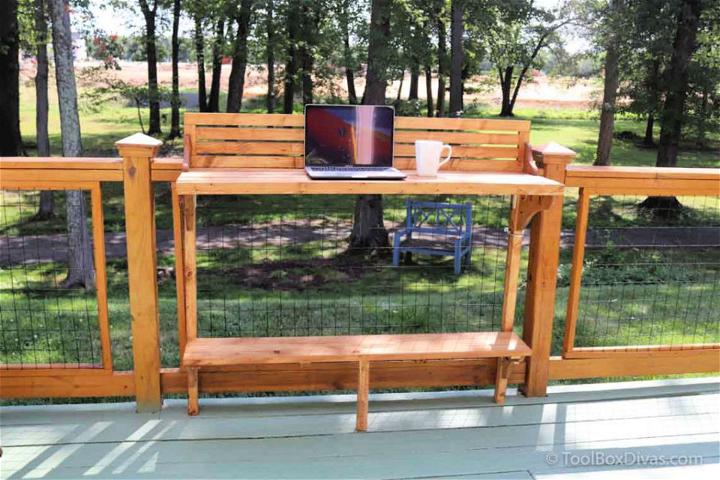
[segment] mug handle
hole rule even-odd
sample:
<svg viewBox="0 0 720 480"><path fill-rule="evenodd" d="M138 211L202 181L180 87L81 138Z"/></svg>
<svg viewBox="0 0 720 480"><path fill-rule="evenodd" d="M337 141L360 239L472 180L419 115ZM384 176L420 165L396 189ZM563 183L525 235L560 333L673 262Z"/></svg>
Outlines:
<svg viewBox="0 0 720 480"><path fill-rule="evenodd" d="M446 148L448 149L448 153L444 160L440 161L439 167L451 160L452 153L452 149L451 145L445 144L444 144L442 148L444 149Z"/></svg>

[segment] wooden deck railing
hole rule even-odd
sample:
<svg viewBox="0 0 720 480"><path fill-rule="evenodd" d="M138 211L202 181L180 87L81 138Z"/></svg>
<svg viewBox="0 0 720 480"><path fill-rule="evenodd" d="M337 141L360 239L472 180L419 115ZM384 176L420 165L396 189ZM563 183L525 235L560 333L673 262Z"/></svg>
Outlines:
<svg viewBox="0 0 720 480"><path fill-rule="evenodd" d="M136 397L139 410L151 411L159 409L164 394L186 393L186 374L179 368L162 368L160 360L160 329L157 287L155 221L152 182L166 182L171 185L176 272L184 272L181 204L173 183L182 170L182 159L155 159L159 142L135 135L116 144L122 158L4 158L0 160L0 190L87 190L91 192L94 256L97 273L97 304L102 353L102 365L34 365L27 369L0 364L0 398L61 397ZM678 374L720 371L720 345L714 343L698 345L663 345L583 347L574 343L582 292L583 264L590 197L599 195L720 196L720 169L674 169L567 166L573 152L560 149L545 151L541 164L545 176L564 183L569 194L579 190L575 236L562 353L552 357L553 320L557 290L557 274L561 246L558 238L543 234L561 229L563 206L561 200L542 210L532 221L523 333L533 348L532 358L514 370L510 382L520 384L527 395L544 395L549 380L646 375ZM123 183L133 355L133 371L116 371L112 366L110 322L107 297L101 182ZM200 378L201 392L254 391L353 388L356 381L355 369L332 363L308 366L265 365L237 367L208 372ZM435 361L432 368L414 369L412 361L379 366L373 373L373 387L477 385L493 384L496 362L461 361ZM179 350L185 347L185 278L176 276Z"/></svg>

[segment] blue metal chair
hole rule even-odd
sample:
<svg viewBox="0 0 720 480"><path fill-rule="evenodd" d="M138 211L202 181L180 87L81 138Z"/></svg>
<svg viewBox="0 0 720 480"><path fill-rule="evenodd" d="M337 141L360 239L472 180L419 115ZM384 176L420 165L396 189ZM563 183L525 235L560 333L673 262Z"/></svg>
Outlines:
<svg viewBox="0 0 720 480"><path fill-rule="evenodd" d="M457 204L407 200L406 205L407 209L405 227L395 232L393 247L393 266L399 266L401 254L412 253L431 255L454 256L454 272L458 276L461 272L463 258L469 265L472 252L472 204Z"/></svg>

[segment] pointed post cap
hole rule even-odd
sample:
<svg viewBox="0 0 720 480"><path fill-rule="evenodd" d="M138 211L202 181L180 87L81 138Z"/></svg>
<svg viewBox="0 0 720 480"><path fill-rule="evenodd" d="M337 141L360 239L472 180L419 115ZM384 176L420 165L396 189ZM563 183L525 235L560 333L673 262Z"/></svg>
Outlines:
<svg viewBox="0 0 720 480"><path fill-rule="evenodd" d="M163 143L162 141L141 133L137 133L117 141L116 140L115 145L121 156L139 156L154 157Z"/></svg>
<svg viewBox="0 0 720 480"><path fill-rule="evenodd" d="M576 156L576 152L568 148L554 142L551 142L546 144L532 148L533 153L539 155L539 161L544 164L570 164Z"/></svg>

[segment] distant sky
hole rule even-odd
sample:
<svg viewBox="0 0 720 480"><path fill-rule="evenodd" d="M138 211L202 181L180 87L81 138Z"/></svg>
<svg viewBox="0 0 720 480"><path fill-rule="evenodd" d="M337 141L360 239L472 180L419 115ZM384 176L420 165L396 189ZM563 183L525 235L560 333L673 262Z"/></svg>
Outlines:
<svg viewBox="0 0 720 480"><path fill-rule="evenodd" d="M91 8L95 20L94 26L99 29L111 34L113 33L122 35L126 35L143 25L143 19L139 12L134 12L131 10L115 10L106 3L98 0L90 0ZM565 29L562 34L565 39L565 48L572 53L588 48L587 42L574 33L569 29ZM563 3L563 0L536 0L536 5L546 8L553 8L558 6ZM181 24L181 31L190 32L193 28L192 23L188 19L184 19Z"/></svg>

